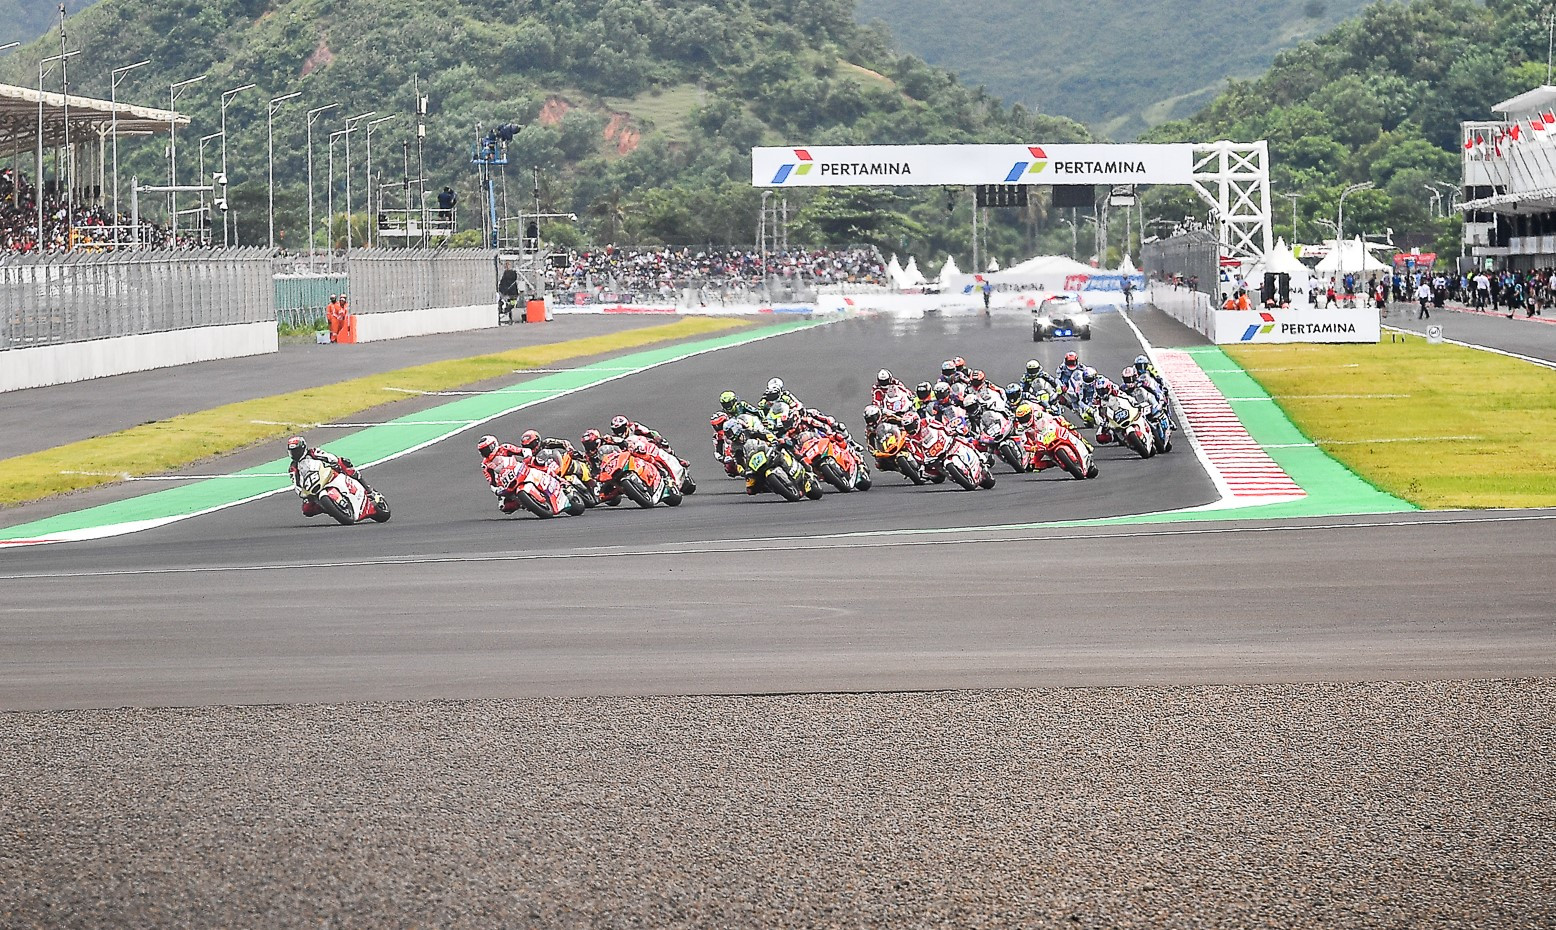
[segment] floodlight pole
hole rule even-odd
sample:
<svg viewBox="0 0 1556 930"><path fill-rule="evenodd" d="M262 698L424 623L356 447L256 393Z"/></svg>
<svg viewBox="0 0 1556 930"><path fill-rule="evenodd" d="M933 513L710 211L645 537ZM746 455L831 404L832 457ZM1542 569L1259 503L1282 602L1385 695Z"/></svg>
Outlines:
<svg viewBox="0 0 1556 930"><path fill-rule="evenodd" d="M298 97L302 92L298 91L272 98L267 102L267 164L268 168L267 181L268 217L268 247L273 252L275 248L274 184L273 118L282 102Z"/></svg>
<svg viewBox="0 0 1556 930"><path fill-rule="evenodd" d="M309 260L310 271L314 265L314 238L316 231L314 216L314 184L312 146L312 127L316 118L319 114L338 106L337 102L306 111L307 147L308 201L309 234L308 234Z"/></svg>
<svg viewBox="0 0 1556 930"><path fill-rule="evenodd" d="M117 134L117 88L130 71L151 64L150 58L127 66L111 71L111 95L112 111L111 120L113 176L113 206L116 243L118 238L119 208L120 204L119 193L119 176Z"/></svg>
<svg viewBox="0 0 1556 930"><path fill-rule="evenodd" d="M51 62L63 62L70 57L80 53L80 49L45 58L39 61L39 104L37 126L37 172L35 178L35 196L37 211L37 246L40 252L44 244L43 174L44 148L43 144L44 124L44 80L52 71ZM67 228L67 249L69 237Z"/></svg>
<svg viewBox="0 0 1556 930"><path fill-rule="evenodd" d="M390 115L369 121L366 125L366 193L368 205L368 228L366 245L370 248L374 245L376 236L375 209L376 201L373 195L372 149L371 143L373 126L396 119L397 115Z"/></svg>
<svg viewBox="0 0 1556 930"><path fill-rule="evenodd" d="M176 112L174 108L179 92L186 87L205 80L206 74L198 77L170 84L169 111L170 138L169 159L170 164L169 175L169 187L177 188L176 165ZM175 248L178 224L177 215L177 193L174 189L170 194L170 236Z"/></svg>
<svg viewBox="0 0 1556 930"><path fill-rule="evenodd" d="M231 101L239 92L257 87L254 83L248 83L239 87L224 91L220 96L221 130L221 172L225 180L228 171L227 156L226 110ZM227 213L223 209L223 247L230 245L228 234ZM201 183L206 183L207 179L202 176ZM236 228L232 234L236 235Z"/></svg>
<svg viewBox="0 0 1556 930"><path fill-rule="evenodd" d="M344 176L346 184L346 245L345 250L348 255L351 245L351 219L352 207L351 186L350 133L355 131L359 126L354 124L374 115L377 111L368 112L347 118L345 122L344 157L345 157Z"/></svg>
<svg viewBox="0 0 1556 930"><path fill-rule="evenodd" d="M1337 265L1342 284L1345 275L1344 262L1345 264L1344 245L1343 207L1346 197L1355 192L1371 189L1375 186L1372 181L1349 185L1344 190L1338 199L1336 229L1336 246L1339 251L1339 258Z"/></svg>

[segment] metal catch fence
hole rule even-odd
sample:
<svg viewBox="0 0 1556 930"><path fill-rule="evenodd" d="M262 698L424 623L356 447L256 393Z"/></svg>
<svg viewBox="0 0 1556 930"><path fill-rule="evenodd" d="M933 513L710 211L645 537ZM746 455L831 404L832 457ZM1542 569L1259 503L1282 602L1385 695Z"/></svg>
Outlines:
<svg viewBox="0 0 1556 930"><path fill-rule="evenodd" d="M276 320L269 252L262 249L224 249L216 250L80 252L0 257L0 350L160 332L197 327Z"/></svg>
<svg viewBox="0 0 1556 930"><path fill-rule="evenodd" d="M496 299L493 251L486 249L366 249L352 251L346 261L350 312L358 314L493 304Z"/></svg>
<svg viewBox="0 0 1556 930"><path fill-rule="evenodd" d="M1146 276L1148 284L1167 284L1215 296L1219 293L1220 258L1220 244L1215 234L1208 231L1196 231L1146 244L1142 249L1142 270Z"/></svg>

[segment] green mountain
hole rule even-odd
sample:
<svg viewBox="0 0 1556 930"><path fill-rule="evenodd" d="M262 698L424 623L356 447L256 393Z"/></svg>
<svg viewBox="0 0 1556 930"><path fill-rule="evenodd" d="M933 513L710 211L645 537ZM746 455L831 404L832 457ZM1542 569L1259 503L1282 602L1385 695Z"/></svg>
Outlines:
<svg viewBox="0 0 1556 930"><path fill-rule="evenodd" d="M13 41L29 42L47 32L54 31L57 41L57 30L59 23L59 0L0 0L0 45L5 45ZM95 0L67 0L64 4L68 15L72 14L91 4Z"/></svg>
<svg viewBox="0 0 1556 930"><path fill-rule="evenodd" d="M581 242L752 243L762 196L750 186L750 147L761 144L1060 141L1089 138L1082 125L1003 103L894 48L882 33L854 23L851 0L539 0L518 4L488 0L103 0L69 19L72 43L94 51L87 63L71 69L72 92L107 97L109 70L148 57L153 65L130 74L119 90L120 100L166 107L170 83L207 75L180 95L177 108L193 118L178 143L181 179L196 175L197 138L218 131L221 93L254 81L259 88L233 94L227 114L229 174L245 242L264 240L267 98L300 91L275 117L277 196L284 241L296 244L306 211L305 109L337 103L314 127L315 210L322 215L329 137L347 116L368 112L399 117L374 130L375 165L392 188L417 169L412 111L415 86L430 99L423 153L432 190L449 183L461 194L463 224L475 223L478 199L470 155L481 134L505 123L517 128L510 147L512 213L529 204L532 165L541 168L541 211L580 217L548 229L548 239ZM868 242L925 255L970 252L971 208L963 197L948 208L944 191L788 192L792 242ZM165 139L121 146L122 174L166 178ZM1001 258L1025 253L1042 229L1030 218L1011 217L991 238ZM0 61L0 81L27 84L50 40L43 39ZM362 132L353 137L353 176L364 172ZM205 153L208 173L217 161L218 141Z"/></svg>
<svg viewBox="0 0 1556 930"><path fill-rule="evenodd" d="M1281 50L1318 35L1356 13L1370 0L1121 0L1074 3L1061 0L987 0L974 4L935 0L858 0L856 15L862 22L881 21L907 50L1010 103L1074 118L1110 139L1126 140L1163 121L1188 116L1208 102L1230 77L1247 78L1261 74Z"/></svg>
<svg viewBox="0 0 1556 930"><path fill-rule="evenodd" d="M1447 193L1460 182L1460 121L1490 119L1492 104L1547 82L1546 0L1418 0L1409 3L1380 2L1321 38L1279 55L1270 71L1255 81L1236 82L1192 119L1162 125L1144 136L1149 141L1187 141L1225 138L1269 141L1277 234L1308 242L1333 235L1322 224L1333 221L1339 195L1345 186L1369 181L1377 186L1346 199L1346 232L1384 234L1393 229L1396 244L1436 245L1439 253L1458 254L1459 219L1434 217L1443 212L1431 184ZM1182 190L1162 189L1149 193L1147 210L1169 219L1204 214L1204 207ZM1296 195L1297 228L1293 236L1290 200Z"/></svg>

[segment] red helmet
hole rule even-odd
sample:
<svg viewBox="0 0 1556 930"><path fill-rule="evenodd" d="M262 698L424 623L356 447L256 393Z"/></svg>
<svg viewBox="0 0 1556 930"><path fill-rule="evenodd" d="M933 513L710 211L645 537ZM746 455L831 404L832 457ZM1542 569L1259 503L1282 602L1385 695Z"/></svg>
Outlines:
<svg viewBox="0 0 1556 930"><path fill-rule="evenodd" d="M541 438L537 431L533 430L527 430L520 436L519 445L532 451L538 449L540 445Z"/></svg>
<svg viewBox="0 0 1556 930"><path fill-rule="evenodd" d="M598 447L602 440L602 437L599 431L594 429L589 429L581 435L581 443L586 450L592 451Z"/></svg>
<svg viewBox="0 0 1556 930"><path fill-rule="evenodd" d="M625 434L630 426L630 422L628 418L622 415L618 415L613 418L610 425L611 432L616 435L620 436Z"/></svg>
<svg viewBox="0 0 1556 930"><path fill-rule="evenodd" d="M294 436L287 441L287 448L291 459L295 462L301 459L308 451L306 440L299 436Z"/></svg>
<svg viewBox="0 0 1556 930"><path fill-rule="evenodd" d="M478 440L477 449L483 458L491 455L497 449L499 442L495 436L489 435L484 435Z"/></svg>
<svg viewBox="0 0 1556 930"><path fill-rule="evenodd" d="M902 416L902 424L904 429L909 433L916 433L920 427L920 417L915 413L910 411Z"/></svg>
<svg viewBox="0 0 1556 930"><path fill-rule="evenodd" d="M973 370L970 376L970 383L975 388L983 386L986 382L986 375L984 371L980 370Z"/></svg>
<svg viewBox="0 0 1556 930"><path fill-rule="evenodd" d="M714 416L710 419L710 425L716 430L720 429L729 418L726 414L721 413Z"/></svg>
<svg viewBox="0 0 1556 930"><path fill-rule="evenodd" d="M1066 354L1064 358L1064 364L1068 367L1073 368L1078 366L1078 353L1071 351Z"/></svg>
<svg viewBox="0 0 1556 930"><path fill-rule="evenodd" d="M957 371L966 371L967 364L964 358L958 356L953 358L953 362Z"/></svg>

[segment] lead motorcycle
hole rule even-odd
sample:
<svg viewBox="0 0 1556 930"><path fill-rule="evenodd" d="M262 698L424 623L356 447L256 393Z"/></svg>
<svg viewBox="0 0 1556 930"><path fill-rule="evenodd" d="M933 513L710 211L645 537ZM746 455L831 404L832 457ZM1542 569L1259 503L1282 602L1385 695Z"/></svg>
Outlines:
<svg viewBox="0 0 1556 930"><path fill-rule="evenodd" d="M1099 398L1095 408L1099 434L1105 430L1112 438L1136 452L1142 458L1150 458L1157 453L1154 434L1146 423L1141 409L1131 401L1115 393Z"/></svg>
<svg viewBox="0 0 1556 930"><path fill-rule="evenodd" d="M294 489L299 496L343 525L351 525L366 520L382 523L390 520L390 509L384 496L375 490L370 492L360 481L326 463L305 455L298 463L293 479Z"/></svg>
<svg viewBox="0 0 1556 930"><path fill-rule="evenodd" d="M505 502L515 501L526 510L543 519L567 514L575 516L585 513L586 505L581 495L576 494L570 486L546 468L519 456L503 455L492 459L493 493Z"/></svg>

